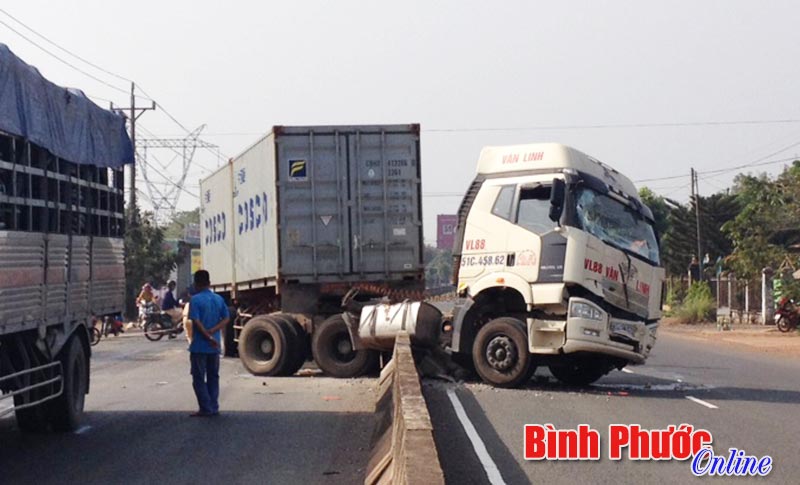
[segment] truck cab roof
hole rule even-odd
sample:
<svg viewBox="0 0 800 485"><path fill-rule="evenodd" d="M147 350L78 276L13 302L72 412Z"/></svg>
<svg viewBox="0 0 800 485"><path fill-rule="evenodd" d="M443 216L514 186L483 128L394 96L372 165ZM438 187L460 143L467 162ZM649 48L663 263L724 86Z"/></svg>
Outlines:
<svg viewBox="0 0 800 485"><path fill-rule="evenodd" d="M536 172L541 173L559 171L570 169L596 177L612 187L638 200L638 193L632 182L626 177L611 167L576 149L560 143L537 143L529 144L498 146L487 146L482 149L477 166L477 173L485 176L512 175Z"/></svg>

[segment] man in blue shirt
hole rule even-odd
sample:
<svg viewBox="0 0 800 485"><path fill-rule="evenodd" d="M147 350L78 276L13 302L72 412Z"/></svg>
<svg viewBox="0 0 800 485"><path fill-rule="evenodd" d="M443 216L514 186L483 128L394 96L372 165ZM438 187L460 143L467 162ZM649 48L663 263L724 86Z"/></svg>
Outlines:
<svg viewBox="0 0 800 485"><path fill-rule="evenodd" d="M193 380L193 386L200 410L190 415L194 417L215 416L219 414L218 398L219 394L219 376L221 331L229 321L229 314L228 309L222 297L210 291L210 276L207 270L199 270L194 275L194 285L197 292L191 299L190 304L189 317L192 321L192 336L189 348L191 363L191 373Z"/></svg>

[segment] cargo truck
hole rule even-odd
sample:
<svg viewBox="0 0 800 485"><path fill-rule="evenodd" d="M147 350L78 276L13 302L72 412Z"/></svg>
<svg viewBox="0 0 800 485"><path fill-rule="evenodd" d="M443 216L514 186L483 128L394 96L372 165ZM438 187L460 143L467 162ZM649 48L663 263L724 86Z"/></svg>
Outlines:
<svg viewBox="0 0 800 485"><path fill-rule="evenodd" d="M211 275L212 289L229 299L237 313L225 335L225 355L238 354L245 368L254 375L293 375L310 356L326 374L341 377L352 377L366 372L376 361L376 350L355 349L342 313L342 298L352 289L358 290L357 300L368 301L388 295L418 296L424 288L421 210L420 143L418 124L403 125L274 127L268 134L200 183L202 262Z"/></svg>
<svg viewBox="0 0 800 485"><path fill-rule="evenodd" d="M0 242L0 417L15 412L18 425L24 431L74 430L80 422L90 378L90 349L87 331L93 321L122 313L124 306L125 280L123 233L123 164L133 162L133 148L125 130L125 118L100 108L78 91L61 88L44 79L37 70L21 61L4 44L0 46Z"/></svg>
<svg viewBox="0 0 800 485"><path fill-rule="evenodd" d="M660 263L658 240L651 211L643 204L630 180L614 169L577 150L560 144L532 144L483 148L478 162L477 175L461 202L454 252L454 282L462 299L455 307L450 351L456 361L472 365L483 380L499 387L516 387L528 380L538 365L547 365L555 378L572 385L588 385L615 368L644 362L655 342L661 311L665 273Z"/></svg>

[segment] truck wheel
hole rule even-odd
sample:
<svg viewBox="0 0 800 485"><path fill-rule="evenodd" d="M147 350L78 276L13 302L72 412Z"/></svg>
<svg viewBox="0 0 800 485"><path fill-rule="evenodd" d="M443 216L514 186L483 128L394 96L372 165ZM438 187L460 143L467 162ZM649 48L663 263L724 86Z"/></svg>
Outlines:
<svg viewBox="0 0 800 485"><path fill-rule="evenodd" d="M47 431L48 423L46 404L41 404L28 408L15 410L16 419L19 429L25 432L38 433ZM23 395L16 395L14 398L14 405L17 406L24 404ZM35 390L28 392L31 396L31 400L39 400L42 396Z"/></svg>
<svg viewBox="0 0 800 485"><path fill-rule="evenodd" d="M164 329L161 323L156 321L148 321L144 327L144 334L147 339L151 341L157 341L161 339L164 335Z"/></svg>
<svg viewBox="0 0 800 485"><path fill-rule="evenodd" d="M340 314L331 317L324 321L314 332L312 336L312 353L317 364L324 373L334 377L345 378L357 377L365 373L376 364L378 354L376 351L364 349L356 351L352 348L352 344L346 323Z"/></svg>
<svg viewBox="0 0 800 485"><path fill-rule="evenodd" d="M586 362L575 362L565 365L553 365L549 366L550 372L561 382L568 385L580 387L589 385L596 381L608 373L612 368L600 362L584 361Z"/></svg>
<svg viewBox="0 0 800 485"><path fill-rule="evenodd" d="M86 394L88 390L89 370L87 353L77 336L73 336L61 353L60 360L62 365L63 391L61 395L49 403L49 418L55 431L72 431L77 428L82 418Z"/></svg>
<svg viewBox="0 0 800 485"><path fill-rule="evenodd" d="M239 356L243 365L250 373L260 376L278 376L285 375L286 370L290 367L291 357L286 333L282 325L275 319L268 315L260 315L249 320L245 325L240 335L239 342Z"/></svg>
<svg viewBox="0 0 800 485"><path fill-rule="evenodd" d="M293 375L304 365L307 355L307 351L305 337L305 332L296 320L290 316L285 314L274 314L270 316L280 322L284 329L284 332L287 337L290 359L290 363L285 370L285 375Z"/></svg>
<svg viewBox="0 0 800 485"><path fill-rule="evenodd" d="M492 320L482 327L476 336L473 346L472 355L475 368L480 377L486 382L498 387L511 388L520 386L529 380L535 370L531 356L528 350L525 325L518 319L507 317Z"/></svg>

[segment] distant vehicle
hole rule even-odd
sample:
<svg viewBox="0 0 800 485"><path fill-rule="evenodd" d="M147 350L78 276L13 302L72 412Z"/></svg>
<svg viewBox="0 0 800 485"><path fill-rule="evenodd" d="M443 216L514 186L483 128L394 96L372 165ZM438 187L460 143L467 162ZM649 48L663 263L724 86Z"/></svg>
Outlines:
<svg viewBox="0 0 800 485"><path fill-rule="evenodd" d="M791 331L797 328L800 321L800 312L794 300L788 297L782 297L779 302L778 308L776 312L775 319L776 325L779 331L786 333Z"/></svg>
<svg viewBox="0 0 800 485"><path fill-rule="evenodd" d="M100 108L79 92L54 86L0 43L0 86L4 87L0 113L0 229L0 400L13 399L14 407L0 411L0 417L14 409L19 427L27 431L76 429L81 419L90 376L90 331L93 322L124 311L125 276L123 234L123 163L133 162L133 148L125 130L125 118Z"/></svg>
<svg viewBox="0 0 800 485"><path fill-rule="evenodd" d="M424 288L419 125L371 125L367 126L278 126L232 161L200 183L202 261L211 274L212 288L236 304L238 314L226 333L226 355L237 353L246 369L256 375L292 375L311 356L325 373L340 377L361 375L377 362L375 350L355 348L341 310L342 298L353 288L359 289L358 298L365 301L387 295L420 295Z"/></svg>
<svg viewBox="0 0 800 485"><path fill-rule="evenodd" d="M496 386L515 387L527 381L538 365L548 365L554 377L570 385L584 385L595 381L613 369L644 362L653 347L661 313L664 270L660 264L658 240L650 210L643 204L629 179L612 168L579 151L561 144L533 144L484 148L479 158L476 176L460 206L454 254L454 268L458 294L465 298L455 309L451 350L456 360L472 363L483 380Z"/></svg>

